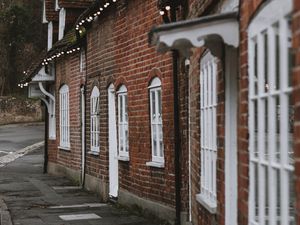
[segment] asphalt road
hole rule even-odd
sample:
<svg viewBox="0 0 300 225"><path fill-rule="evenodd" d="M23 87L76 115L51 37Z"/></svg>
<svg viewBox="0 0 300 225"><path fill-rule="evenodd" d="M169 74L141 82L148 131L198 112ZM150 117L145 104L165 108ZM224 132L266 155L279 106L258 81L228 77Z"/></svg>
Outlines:
<svg viewBox="0 0 300 225"><path fill-rule="evenodd" d="M28 146L44 140L44 125L43 123L39 123L37 124L19 124L0 126L0 157L24 148Z"/></svg>

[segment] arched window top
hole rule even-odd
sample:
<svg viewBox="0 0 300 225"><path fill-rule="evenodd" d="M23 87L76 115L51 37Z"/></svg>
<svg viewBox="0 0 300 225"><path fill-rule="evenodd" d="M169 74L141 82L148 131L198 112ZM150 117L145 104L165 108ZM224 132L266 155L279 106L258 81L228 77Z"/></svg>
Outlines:
<svg viewBox="0 0 300 225"><path fill-rule="evenodd" d="M260 33L266 29L266 27L275 26L277 22L278 24L278 18L284 18L288 16L292 11L293 7L293 1L291 0L284 0L286 1L278 0L272 0L274 1L269 1L265 3L265 4L260 11L254 18L251 22L249 26L249 31L252 35L256 33Z"/></svg>
<svg viewBox="0 0 300 225"><path fill-rule="evenodd" d="M153 79L152 80L149 87L147 88L153 88L162 86L161 85L161 80L157 77L156 77Z"/></svg>
<svg viewBox="0 0 300 225"><path fill-rule="evenodd" d="M201 58L200 62L200 66L202 67L210 63L216 63L216 56L215 58L209 50L207 50L203 55Z"/></svg>
<svg viewBox="0 0 300 225"><path fill-rule="evenodd" d="M69 89L68 84L67 86L66 84L62 86L59 91L61 93L68 93L69 91Z"/></svg>
<svg viewBox="0 0 300 225"><path fill-rule="evenodd" d="M95 97L99 97L100 93L98 87L94 86L94 87L91 94L91 98Z"/></svg>
<svg viewBox="0 0 300 225"><path fill-rule="evenodd" d="M117 93L126 93L127 91L127 89L125 85L121 85Z"/></svg>

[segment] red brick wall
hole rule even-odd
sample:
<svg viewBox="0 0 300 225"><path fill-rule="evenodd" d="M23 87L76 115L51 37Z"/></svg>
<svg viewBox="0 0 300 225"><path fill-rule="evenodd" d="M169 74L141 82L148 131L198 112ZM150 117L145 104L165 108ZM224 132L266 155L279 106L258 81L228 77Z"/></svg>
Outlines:
<svg viewBox="0 0 300 225"><path fill-rule="evenodd" d="M58 146L57 139L55 140L49 140L48 138L48 158L49 162L51 162L56 163L57 157L57 149L58 151L57 146Z"/></svg>
<svg viewBox="0 0 300 225"><path fill-rule="evenodd" d="M294 92L295 109L295 113L294 142L295 164L295 171L296 191L296 199L297 197L296 206L296 219L297 223L295 224L300 224L300 195L299 197L300 191L300 149L300 3L298 0L294 0L294 4L293 27L293 44L295 60L295 66L293 72L293 79L295 91Z"/></svg>
<svg viewBox="0 0 300 225"><path fill-rule="evenodd" d="M94 84L100 88L102 108L100 113L101 121L100 157L90 156L87 160L87 172L94 176L100 176L103 180L108 181L108 147L107 88L110 82L113 82L116 88L123 84L127 85L128 93L129 135L130 162L119 162L119 183L121 188L141 197L155 201L174 207L175 203L174 170L174 150L173 139L174 135L173 128L172 62L170 56L157 54L154 48L148 47L148 33L152 26L162 23L156 5L156 0L147 1L133 0L124 4L120 1L115 12L111 11L109 16L100 19L99 24L95 21L88 35L88 96ZM160 76L162 83L163 122L165 161L165 168L151 168L146 166L146 162L151 161L151 147L148 86L150 81L155 76ZM87 108L90 104L88 99ZM89 134L86 139L89 140Z"/></svg>
<svg viewBox="0 0 300 225"><path fill-rule="evenodd" d="M120 176L120 187L140 197L156 201L174 207L175 203L174 166L174 136L173 111L172 61L170 56L157 54L154 48L149 48L148 43L148 33L152 26L163 23L157 9L157 0L151 0L147 1L139 0L132 0L119 9L119 13L116 19L114 34L116 42L115 49L118 72L115 79L125 78L128 91L129 139L130 162L120 162L119 168ZM160 77L162 83L163 133L165 160L165 169L146 167L146 162L151 161L151 140L149 102L148 85L151 78L156 75ZM154 68L158 68L161 72L156 74L151 72Z"/></svg>
<svg viewBox="0 0 300 225"><path fill-rule="evenodd" d="M69 168L76 170L80 170L81 160L81 140L80 107L80 89L81 85L85 83L85 78L84 73L80 73L79 68L79 55L80 54L76 53L72 55L60 58L56 63L56 129L56 141L49 140L49 161L57 163ZM71 151L57 150L60 143L60 135L59 122L60 118L59 111L59 91L60 87L65 84L69 86L70 118L70 137Z"/></svg>
<svg viewBox="0 0 300 225"><path fill-rule="evenodd" d="M110 14L94 22L93 27L89 30L87 40L87 80L86 103L86 134L87 152L91 151L90 142L90 98L92 90L96 85L100 92L100 155L87 154L86 161L86 172L90 175L99 178L108 184L108 165L109 161L108 138L108 101L107 88L114 79L115 74L117 73L114 56L114 49L113 26L114 15Z"/></svg>

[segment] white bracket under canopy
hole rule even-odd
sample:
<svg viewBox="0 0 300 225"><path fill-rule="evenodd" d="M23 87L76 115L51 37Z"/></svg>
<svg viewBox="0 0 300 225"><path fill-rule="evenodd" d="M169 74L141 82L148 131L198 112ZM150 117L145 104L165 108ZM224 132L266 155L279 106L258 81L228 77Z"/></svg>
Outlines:
<svg viewBox="0 0 300 225"><path fill-rule="evenodd" d="M172 50L178 50L182 54L188 58L191 54L191 48L205 46L209 48L214 55L219 55L223 44L237 49L239 45L239 30L238 13L236 12L227 13L207 16L191 20L181 21L175 23L165 24L152 29L149 35L149 39L151 44L156 46L157 51L163 53Z"/></svg>
<svg viewBox="0 0 300 225"><path fill-rule="evenodd" d="M40 82L55 81L55 77L50 75L47 73L46 72L45 66L43 66L36 75L32 78L32 82Z"/></svg>

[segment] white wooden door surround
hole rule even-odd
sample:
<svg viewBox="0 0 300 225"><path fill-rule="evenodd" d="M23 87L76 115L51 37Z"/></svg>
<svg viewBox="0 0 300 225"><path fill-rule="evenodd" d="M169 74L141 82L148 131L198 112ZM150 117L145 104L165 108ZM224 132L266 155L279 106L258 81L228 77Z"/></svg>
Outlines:
<svg viewBox="0 0 300 225"><path fill-rule="evenodd" d="M115 93L114 86L111 84L108 89L108 99L109 107L108 105L109 111L109 163L109 195L114 198L118 197L118 185L119 187L118 180L118 162L117 141L117 131L116 122Z"/></svg>

